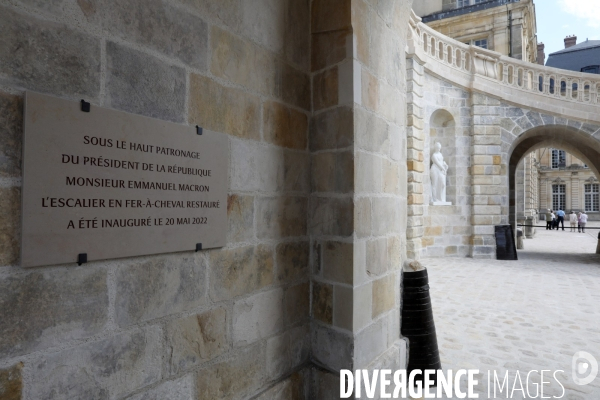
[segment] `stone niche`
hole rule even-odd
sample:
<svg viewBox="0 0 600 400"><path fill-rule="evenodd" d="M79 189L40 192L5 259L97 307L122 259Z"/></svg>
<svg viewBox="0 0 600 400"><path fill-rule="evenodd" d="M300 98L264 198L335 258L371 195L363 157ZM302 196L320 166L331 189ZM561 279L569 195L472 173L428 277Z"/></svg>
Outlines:
<svg viewBox="0 0 600 400"><path fill-rule="evenodd" d="M424 179L425 194L424 199L424 233L422 241L422 255L432 257L455 256L465 256L469 254L470 216L470 205L468 189L470 182L470 176L468 170L470 144L468 134L468 121L463 117L468 111L466 104L467 92L430 77L426 87L431 91L429 95L442 99L442 103L448 103L450 107L440 108L431 104L427 106L425 134L425 157L426 161ZM431 158L436 141L441 144L444 161L449 167L447 175L446 188L446 199L451 205L433 205L431 201L432 195L430 172L431 164Z"/></svg>
<svg viewBox="0 0 600 400"><path fill-rule="evenodd" d="M455 120L451 113L443 109L439 109L433 113L430 120L429 139L427 148L426 167L427 171L426 175L428 183L427 188L427 194L428 202L425 204L431 204L432 191L430 174L431 166L431 157L434 151L434 147L436 142L440 143L442 147L442 153L445 161L449 167L447 174L446 191L446 201L455 204L456 198L456 126Z"/></svg>

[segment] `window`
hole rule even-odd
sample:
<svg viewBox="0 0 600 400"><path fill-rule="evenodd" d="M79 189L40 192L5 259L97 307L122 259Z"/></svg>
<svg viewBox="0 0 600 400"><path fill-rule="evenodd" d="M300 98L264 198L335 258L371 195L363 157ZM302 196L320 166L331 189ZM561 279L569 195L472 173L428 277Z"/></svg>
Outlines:
<svg viewBox="0 0 600 400"><path fill-rule="evenodd" d="M480 47L486 49L488 49L488 40L486 39L480 39L476 40L473 40L465 42L466 45L472 45Z"/></svg>
<svg viewBox="0 0 600 400"><path fill-rule="evenodd" d="M558 184L552 186L553 199L553 210L561 210L559 209L565 210L566 206L566 185Z"/></svg>
<svg viewBox="0 0 600 400"><path fill-rule="evenodd" d="M600 189L599 184L585 184L585 208L586 212L596 212L600 211Z"/></svg>
<svg viewBox="0 0 600 400"><path fill-rule="evenodd" d="M581 68L581 72L597 74L600 74L600 65L592 65L594 66L589 66Z"/></svg>
<svg viewBox="0 0 600 400"><path fill-rule="evenodd" d="M486 49L488 48L488 43L487 39L482 39L478 40L474 40L473 43L476 46Z"/></svg>
<svg viewBox="0 0 600 400"><path fill-rule="evenodd" d="M565 151L561 150L552 149L551 158L552 156L551 164L551 168L556 169L563 167L562 168L566 167L566 155Z"/></svg>
<svg viewBox="0 0 600 400"><path fill-rule="evenodd" d="M483 3L489 0L457 0L457 8L465 7L471 5Z"/></svg>

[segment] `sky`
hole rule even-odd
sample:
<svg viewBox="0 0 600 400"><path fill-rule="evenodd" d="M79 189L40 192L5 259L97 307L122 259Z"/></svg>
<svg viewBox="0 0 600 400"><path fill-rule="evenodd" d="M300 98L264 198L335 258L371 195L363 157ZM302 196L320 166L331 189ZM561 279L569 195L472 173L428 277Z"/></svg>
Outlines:
<svg viewBox="0 0 600 400"><path fill-rule="evenodd" d="M577 43L583 42L587 38L591 40L600 40L600 0L535 0L537 19L537 25L538 43L542 41L545 45L546 61L549 54L564 49L564 37L574 35L578 36Z"/></svg>

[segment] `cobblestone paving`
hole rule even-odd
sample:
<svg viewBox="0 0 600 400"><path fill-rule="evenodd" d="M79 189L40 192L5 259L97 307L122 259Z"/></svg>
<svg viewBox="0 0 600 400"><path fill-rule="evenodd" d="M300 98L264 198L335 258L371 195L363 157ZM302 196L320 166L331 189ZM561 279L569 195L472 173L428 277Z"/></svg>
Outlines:
<svg viewBox="0 0 600 400"><path fill-rule="evenodd" d="M544 376L544 397L592 400L600 399L600 375L588 386L578 386L572 381L572 356L579 351L591 352L600 363L600 255L595 254L598 230L588 230L589 234L539 230L536 237L525 241L525 250L519 251L519 261L486 261L463 258L426 259L422 261L429 271L432 300L443 369L480 369L478 390L481 399L505 399L542 398L533 383L529 384L530 394L517 390L507 396L505 391L501 395L497 387L495 397L492 384L488 395L488 370L493 378L495 370L500 378L509 372L509 384L511 391L518 372L525 388L528 371L552 370ZM564 387L565 394L552 375L556 370L563 370L556 375ZM532 373L530 382L540 383L539 373ZM521 389L517 381L516 388Z"/></svg>

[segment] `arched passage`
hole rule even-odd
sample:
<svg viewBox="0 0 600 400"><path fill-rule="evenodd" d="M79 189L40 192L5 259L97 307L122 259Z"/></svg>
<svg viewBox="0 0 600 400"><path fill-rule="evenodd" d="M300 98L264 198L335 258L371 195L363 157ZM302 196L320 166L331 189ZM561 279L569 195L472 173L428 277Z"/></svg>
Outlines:
<svg viewBox="0 0 600 400"><path fill-rule="evenodd" d="M509 166L508 170L509 176L509 220L511 225L516 226L516 220L517 216L516 209L516 173L519 162L530 152L541 148L551 147L564 150L582 160L588 165L597 178L600 178L600 138L570 126L556 125L546 125L533 128L525 132L517 138L511 147L509 154Z"/></svg>

